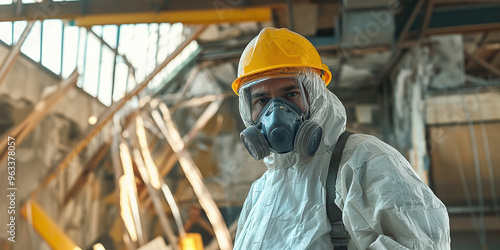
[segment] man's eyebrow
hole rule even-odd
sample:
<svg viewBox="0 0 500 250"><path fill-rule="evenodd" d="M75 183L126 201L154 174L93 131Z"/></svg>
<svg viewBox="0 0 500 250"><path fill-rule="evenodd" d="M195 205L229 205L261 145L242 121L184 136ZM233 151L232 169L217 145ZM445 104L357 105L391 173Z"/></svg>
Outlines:
<svg viewBox="0 0 500 250"><path fill-rule="evenodd" d="M251 99L253 99L261 97L267 95L267 93L265 92L258 92L256 93L255 93L251 95Z"/></svg>
<svg viewBox="0 0 500 250"><path fill-rule="evenodd" d="M281 90L280 88L280 92L289 92L287 91L298 89L298 86L294 84L294 85L287 86L282 88Z"/></svg>

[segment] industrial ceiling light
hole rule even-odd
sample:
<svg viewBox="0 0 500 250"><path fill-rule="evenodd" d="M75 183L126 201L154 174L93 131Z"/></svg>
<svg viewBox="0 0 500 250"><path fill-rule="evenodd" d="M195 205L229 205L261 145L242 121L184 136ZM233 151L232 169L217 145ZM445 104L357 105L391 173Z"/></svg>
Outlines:
<svg viewBox="0 0 500 250"><path fill-rule="evenodd" d="M88 118L88 122L90 125L94 125L96 123L97 119L97 117L95 116L91 116Z"/></svg>
<svg viewBox="0 0 500 250"><path fill-rule="evenodd" d="M102 244L100 243L96 243L98 244L93 245L92 249L95 250L106 250Z"/></svg>

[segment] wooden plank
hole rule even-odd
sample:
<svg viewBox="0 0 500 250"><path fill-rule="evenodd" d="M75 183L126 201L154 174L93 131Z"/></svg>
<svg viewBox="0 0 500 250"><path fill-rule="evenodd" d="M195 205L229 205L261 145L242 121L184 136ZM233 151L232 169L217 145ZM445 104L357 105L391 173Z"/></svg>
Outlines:
<svg viewBox="0 0 500 250"><path fill-rule="evenodd" d="M426 121L427 125L435 125L455 123L465 123L469 121L476 122L483 121L493 121L500 120L500 92L486 92L482 93L458 95L434 96L428 97L426 101Z"/></svg>
<svg viewBox="0 0 500 250"><path fill-rule="evenodd" d="M494 168L490 172L489 165L494 167L500 165L500 154L496 153L497 149L500 148L500 134L496 132L500 130L500 122L483 124L464 125L433 127L429 127L429 136L431 165L432 187L437 196L448 206L465 206L469 205L469 198L472 205L477 206L479 197L478 190L478 179L482 182L480 186L482 190L482 196L488 203L493 200L498 198L496 194L500 194L500 172L498 168ZM473 151L473 147L477 147L479 168L480 176L476 176L476 169ZM471 140L471 127L474 134L476 140ZM491 182L497 184L492 187Z"/></svg>

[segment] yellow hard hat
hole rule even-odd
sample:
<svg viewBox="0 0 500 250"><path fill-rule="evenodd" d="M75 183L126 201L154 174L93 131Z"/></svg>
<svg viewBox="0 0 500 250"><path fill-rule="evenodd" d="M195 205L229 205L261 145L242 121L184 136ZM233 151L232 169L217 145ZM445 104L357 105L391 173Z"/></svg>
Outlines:
<svg viewBox="0 0 500 250"><path fill-rule="evenodd" d="M240 87L242 78L269 70L287 67L308 67L318 69L322 71L322 77L327 86L332 78L331 73L326 65L322 63L320 56L314 46L304 37L296 33L284 28L279 29L268 27L262 30L247 46L243 52L239 62L238 71L238 78L232 82L232 90L237 94Z"/></svg>

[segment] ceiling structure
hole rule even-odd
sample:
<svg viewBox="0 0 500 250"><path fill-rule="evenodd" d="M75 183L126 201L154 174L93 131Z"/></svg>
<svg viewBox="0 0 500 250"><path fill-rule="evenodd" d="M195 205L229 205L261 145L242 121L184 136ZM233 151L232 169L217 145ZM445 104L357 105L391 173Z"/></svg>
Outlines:
<svg viewBox="0 0 500 250"><path fill-rule="evenodd" d="M417 44L430 44L429 35L462 34L467 54L466 73L481 76L500 75L500 37L499 33L500 9L498 2L491 0L441 0L397 1L387 0L367 1L309 0L292 1L276 0L270 1L252 0L230 1L226 0L208 1L189 0L185 1L93 0L85 1L43 1L39 4L21 3L26 1L16 1L10 5L0 5L0 21L44 19L64 19L81 26L140 23L182 22L186 24L202 24L250 22L258 22L260 26L271 25L279 27L287 27L305 36L318 48L324 61L334 71L334 83L332 87L348 102L353 98L354 102L366 100L376 101L368 95L377 89L380 93L381 82L386 80L404 53ZM245 45L256 35L256 29L242 36L240 30L232 34L226 30L225 39L217 41L199 41L203 48L202 60L230 59L236 62ZM356 97L351 94L356 91Z"/></svg>

